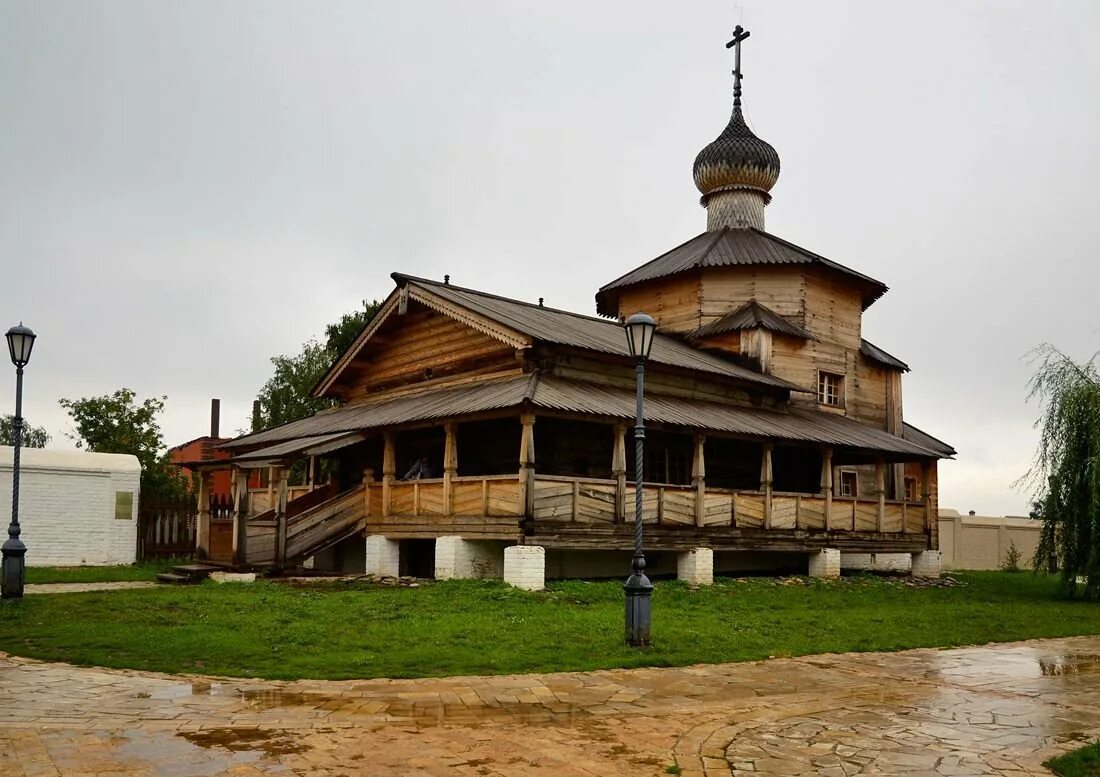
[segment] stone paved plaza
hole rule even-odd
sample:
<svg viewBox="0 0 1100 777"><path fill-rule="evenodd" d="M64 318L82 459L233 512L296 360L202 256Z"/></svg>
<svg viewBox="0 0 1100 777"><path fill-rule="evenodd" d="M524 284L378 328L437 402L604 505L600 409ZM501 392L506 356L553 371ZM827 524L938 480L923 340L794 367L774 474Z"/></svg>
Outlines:
<svg viewBox="0 0 1100 777"><path fill-rule="evenodd" d="M956 649L820 656L742 664L536 675L409 680L275 682L194 678L72 667L0 655L0 774L7 775L366 775L664 775L674 763L685 776L822 774L837 777L859 774L914 775L1045 774L1041 761L1100 734L1100 636Z"/></svg>

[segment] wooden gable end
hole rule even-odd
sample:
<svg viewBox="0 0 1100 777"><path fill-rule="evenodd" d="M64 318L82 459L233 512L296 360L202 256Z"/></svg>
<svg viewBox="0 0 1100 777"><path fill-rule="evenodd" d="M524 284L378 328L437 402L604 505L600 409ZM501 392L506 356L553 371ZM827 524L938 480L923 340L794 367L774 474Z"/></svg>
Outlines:
<svg viewBox="0 0 1100 777"><path fill-rule="evenodd" d="M480 331L466 315L462 320L409 295L395 304L387 304L380 313L381 320L375 321L336 365L335 370L318 388L318 393L351 404L410 389L456 384L490 375L515 374L522 372L523 366L517 355L516 343Z"/></svg>

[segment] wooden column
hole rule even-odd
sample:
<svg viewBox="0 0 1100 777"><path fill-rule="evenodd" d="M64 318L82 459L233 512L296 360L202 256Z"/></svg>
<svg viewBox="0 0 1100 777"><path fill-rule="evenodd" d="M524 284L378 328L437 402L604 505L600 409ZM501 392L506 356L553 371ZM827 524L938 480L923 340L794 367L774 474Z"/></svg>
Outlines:
<svg viewBox="0 0 1100 777"><path fill-rule="evenodd" d="M761 485L760 489L764 494L764 529L771 529L772 513L773 469L772 457L773 459L773 444L769 442L764 444L761 468Z"/></svg>
<svg viewBox="0 0 1100 777"><path fill-rule="evenodd" d="M454 504L453 481L457 474L457 464L458 460L456 424L452 422L444 423L445 439L444 459L443 510L445 516L454 516Z"/></svg>
<svg viewBox="0 0 1100 777"><path fill-rule="evenodd" d="M233 487L234 509L233 563L242 565L247 563L247 543L248 501L248 471L236 467L234 471L234 483Z"/></svg>
<svg viewBox="0 0 1100 777"><path fill-rule="evenodd" d="M277 467L272 469L272 475L275 480L276 501L274 505L276 525L275 552L275 565L281 569L285 564L286 558L287 530L288 473L286 467Z"/></svg>
<svg viewBox="0 0 1100 777"><path fill-rule="evenodd" d="M267 505L269 509L273 509L275 506L275 467L268 467L267 470L268 481L267 492Z"/></svg>
<svg viewBox="0 0 1100 777"><path fill-rule="evenodd" d="M197 498L196 554L198 560L205 560L210 558L210 525L211 521L210 504L210 489L213 473L204 470L199 472L199 488Z"/></svg>
<svg viewBox="0 0 1100 777"><path fill-rule="evenodd" d="M309 493L316 489L317 456L310 456L308 462L308 487Z"/></svg>
<svg viewBox="0 0 1100 777"><path fill-rule="evenodd" d="M519 456L519 482L523 503L523 516L528 519L534 518L535 456L534 433L535 416L533 412L526 411L521 414L521 434Z"/></svg>
<svg viewBox="0 0 1100 777"><path fill-rule="evenodd" d="M626 519L626 440L627 424L620 422L613 426L614 438L612 464L612 472L616 480L616 493L614 511L614 519L616 523L624 523Z"/></svg>
<svg viewBox="0 0 1100 777"><path fill-rule="evenodd" d="M833 495L833 452L832 448L828 448L823 451L822 460L821 483L821 490L825 501L824 526L826 531L831 530L831 515Z"/></svg>
<svg viewBox="0 0 1100 777"><path fill-rule="evenodd" d="M695 489L695 523L696 527L702 527L705 522L706 503L705 498L705 435L697 432L694 436L694 449L692 471L692 482Z"/></svg>
<svg viewBox="0 0 1100 777"><path fill-rule="evenodd" d="M391 507L391 487L396 475L396 460L394 436L392 432L386 431L383 436L383 445L382 502L381 512L383 517L389 516Z"/></svg>
<svg viewBox="0 0 1100 777"><path fill-rule="evenodd" d="M881 533L885 531L886 497L886 491L885 478L886 466L884 460L880 458L876 460L875 469L875 488L878 506L877 531Z"/></svg>
<svg viewBox="0 0 1100 777"><path fill-rule="evenodd" d="M921 498L923 506L923 532L928 536L931 542L932 534L932 528L933 514L931 500L931 481L932 463L927 460L921 461Z"/></svg>
<svg viewBox="0 0 1100 777"><path fill-rule="evenodd" d="M371 507L371 503L370 499L371 493L371 488L375 481L375 474L373 468L368 468L364 470L363 480L364 490L364 510L363 514L369 519L372 517L370 513Z"/></svg>

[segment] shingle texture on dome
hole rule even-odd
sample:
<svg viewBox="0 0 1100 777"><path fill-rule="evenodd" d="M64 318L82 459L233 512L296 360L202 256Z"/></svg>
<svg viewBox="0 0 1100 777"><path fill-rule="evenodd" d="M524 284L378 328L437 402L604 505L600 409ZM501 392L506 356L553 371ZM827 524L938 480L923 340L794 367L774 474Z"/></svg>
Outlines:
<svg viewBox="0 0 1100 777"><path fill-rule="evenodd" d="M780 171L780 158L774 147L754 134L745 121L740 106L735 106L729 122L721 134L698 154L693 165L694 180L705 201L708 196L718 192L736 189L752 189L767 194L777 181Z"/></svg>

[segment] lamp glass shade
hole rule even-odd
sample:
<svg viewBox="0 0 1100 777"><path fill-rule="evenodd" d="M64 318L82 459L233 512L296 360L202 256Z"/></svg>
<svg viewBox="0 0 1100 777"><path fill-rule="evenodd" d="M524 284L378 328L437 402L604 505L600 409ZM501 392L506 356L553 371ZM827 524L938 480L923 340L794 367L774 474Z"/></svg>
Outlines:
<svg viewBox="0 0 1100 777"><path fill-rule="evenodd" d="M11 360L18 367L23 367L29 362L31 353L36 336L30 328L20 324L9 329L6 334Z"/></svg>
<svg viewBox="0 0 1100 777"><path fill-rule="evenodd" d="M654 319L645 313L635 313L625 320L624 327L626 331L629 351L632 358L639 359L648 359L654 338L656 323Z"/></svg>

